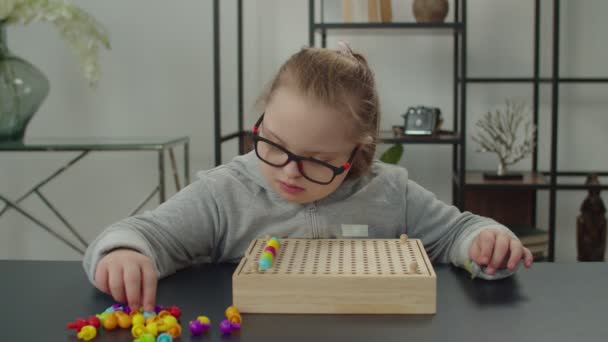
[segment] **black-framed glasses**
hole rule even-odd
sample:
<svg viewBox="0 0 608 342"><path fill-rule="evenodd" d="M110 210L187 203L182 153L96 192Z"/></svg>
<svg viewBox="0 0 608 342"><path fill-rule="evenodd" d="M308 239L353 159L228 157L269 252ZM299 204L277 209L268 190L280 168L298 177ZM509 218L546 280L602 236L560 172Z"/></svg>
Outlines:
<svg viewBox="0 0 608 342"><path fill-rule="evenodd" d="M354 148L347 162L341 166L337 167L326 162L310 157L299 156L289 151L284 147L259 135L259 129L264 117L264 112L253 127L253 135L254 147L257 157L265 163L275 167L283 167L292 161L296 162L300 173L303 177L312 182L323 185L329 184L339 175L351 168L354 157L358 149L358 146Z"/></svg>

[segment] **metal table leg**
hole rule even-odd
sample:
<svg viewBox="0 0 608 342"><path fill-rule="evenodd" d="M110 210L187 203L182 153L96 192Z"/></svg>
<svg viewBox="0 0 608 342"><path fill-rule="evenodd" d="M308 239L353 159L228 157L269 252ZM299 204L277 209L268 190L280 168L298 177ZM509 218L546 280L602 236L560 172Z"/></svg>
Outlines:
<svg viewBox="0 0 608 342"><path fill-rule="evenodd" d="M158 157L159 179L159 203L164 203L166 199L165 186L165 176L164 149L162 149L158 151Z"/></svg>
<svg viewBox="0 0 608 342"><path fill-rule="evenodd" d="M172 171L175 183L176 189L178 192L181 188L180 182L179 175L177 171L177 167L175 157L174 151L172 147L169 148L169 153Z"/></svg>
<svg viewBox="0 0 608 342"><path fill-rule="evenodd" d="M190 165L189 167L190 161L189 146L189 142L185 142L187 143L184 143L184 168L185 182L184 186L186 186L190 184Z"/></svg>
<svg viewBox="0 0 608 342"><path fill-rule="evenodd" d="M35 223L46 231L53 236L80 254L84 256L84 250L78 247L58 233L51 228L40 220L34 217L34 216L23 209L16 203L12 202L0 194L0 200L4 202L6 206L14 209L30 220Z"/></svg>
<svg viewBox="0 0 608 342"><path fill-rule="evenodd" d="M158 150L159 185L145 198L138 205L131 213L130 216L137 214L158 192L159 196L159 204L162 203L166 200L165 183L165 179L164 150ZM181 190L182 188L174 152L173 148L169 147L169 153L172 170L177 191ZM184 146L184 186L188 185L190 181L189 162L189 143L185 141Z"/></svg>
<svg viewBox="0 0 608 342"><path fill-rule="evenodd" d="M41 187L47 184L79 161L91 151L86 150L81 153L42 181L37 184L23 195L17 199L14 203L10 202L6 199L4 200L5 204L4 208L0 212L0 217L6 213L10 208L19 209L20 213L24 215L40 225L39 220L35 220L28 214L19 207L20 203L31 195L36 194L42 201L72 233L85 247L88 247L88 243L67 220L40 191Z"/></svg>

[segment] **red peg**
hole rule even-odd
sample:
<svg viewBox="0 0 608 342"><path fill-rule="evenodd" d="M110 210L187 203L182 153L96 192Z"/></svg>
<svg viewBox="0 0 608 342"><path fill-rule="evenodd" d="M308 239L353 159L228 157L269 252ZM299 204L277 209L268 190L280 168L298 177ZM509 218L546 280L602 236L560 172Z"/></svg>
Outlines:
<svg viewBox="0 0 608 342"><path fill-rule="evenodd" d="M87 318L87 324L90 325L94 326L95 328L99 328L101 324L100 319L97 317L93 315Z"/></svg>
<svg viewBox="0 0 608 342"><path fill-rule="evenodd" d="M89 324L87 321L81 318L79 318L72 322L68 323L67 326L68 329L72 329L77 331L78 332L85 326Z"/></svg>
<svg viewBox="0 0 608 342"><path fill-rule="evenodd" d="M179 319L181 315L181 311L178 307L174 305L167 309L171 314L173 316L177 319L179 320Z"/></svg>

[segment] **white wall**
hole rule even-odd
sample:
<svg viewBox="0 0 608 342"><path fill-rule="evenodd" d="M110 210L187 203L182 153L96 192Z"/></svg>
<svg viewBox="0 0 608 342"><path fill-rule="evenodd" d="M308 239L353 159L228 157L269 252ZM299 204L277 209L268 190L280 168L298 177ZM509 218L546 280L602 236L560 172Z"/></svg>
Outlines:
<svg viewBox="0 0 608 342"><path fill-rule="evenodd" d="M41 68L51 80L51 93L27 131L27 137L58 136L71 137L94 136L191 136L191 171L213 167L213 77L212 10L211 1L183 0L170 6L166 1L137 0L127 1L77 1L109 29L113 50L101 54L102 77L98 89L88 89L78 71L75 59L48 23L9 28L8 35L11 50ZM329 36L328 47L336 46L337 39L344 39L367 56L376 71L383 113L383 129L402 122L401 115L410 104L427 104L443 108L447 128L452 126L452 39L450 33L433 31L398 31L386 33L374 31L361 35L338 32ZM157 179L155 153L94 153L45 188L44 192L90 241L107 225L127 215L152 188ZM532 76L533 9L530 1L469 0L469 75L474 76ZM288 56L308 43L308 0L245 1L245 90L246 126L251 125L258 114L252 111L252 105L262 88ZM565 170L590 169L608 169L608 159L602 147L607 145L606 85L561 85L560 97L559 146L558 167ZM608 8L606 1L564 1L562 7L562 76L608 76L608 67L604 62L608 52L602 38L606 28L602 15ZM0 258L41 259L75 259L79 257L12 210L0 219ZM0 155L0 191L14 199L33 182L39 180L75 155L67 153L4 154ZM451 146L407 146L403 163L410 171L412 178L434 192L444 201L451 202ZM235 1L222 1L222 82L223 132L227 133L236 130L236 68ZM519 96L531 100L531 87L523 85L471 85L468 89L468 128L482 114L503 104L506 97ZM575 261L574 228L578 208L585 195L582 191L558 192L557 261ZM541 87L540 167L549 168L550 86ZM543 0L541 71L549 77L551 68L551 2ZM477 153L475 144L469 139L467 147L468 169L494 169L495 158ZM393 1L394 20L412 21L411 0ZM39 217L53 220L55 228L61 226L36 199L29 199L24 205ZM548 217L547 192L539 195L538 223L545 228ZM327 0L326 19L340 19L339 0ZM228 142L223 147L225 162L235 155L237 145ZM531 160L524 160L515 167L524 170L531 167Z"/></svg>

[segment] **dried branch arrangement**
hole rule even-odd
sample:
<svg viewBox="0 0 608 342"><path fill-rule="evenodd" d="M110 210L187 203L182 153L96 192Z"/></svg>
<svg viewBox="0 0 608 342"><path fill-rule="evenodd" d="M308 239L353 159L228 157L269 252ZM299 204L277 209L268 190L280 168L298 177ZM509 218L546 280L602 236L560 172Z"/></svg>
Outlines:
<svg viewBox="0 0 608 342"><path fill-rule="evenodd" d="M496 110L496 113L488 112L475 124L479 131L471 138L481 146L479 152L492 152L497 154L499 161L497 172L498 176L506 174L508 166L516 163L532 153L536 140L536 127L532 121L524 101L517 101L507 100L504 111Z"/></svg>

